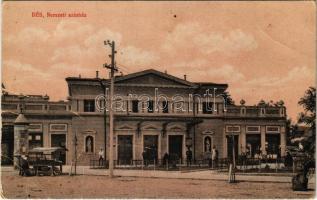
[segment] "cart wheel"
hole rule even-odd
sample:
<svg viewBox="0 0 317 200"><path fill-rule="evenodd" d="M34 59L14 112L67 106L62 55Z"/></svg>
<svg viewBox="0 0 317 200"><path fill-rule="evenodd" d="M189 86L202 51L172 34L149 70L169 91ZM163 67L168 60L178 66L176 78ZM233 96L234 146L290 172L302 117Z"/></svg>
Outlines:
<svg viewBox="0 0 317 200"><path fill-rule="evenodd" d="M53 172L55 176L56 175L61 175L61 171L57 168L54 168Z"/></svg>
<svg viewBox="0 0 317 200"><path fill-rule="evenodd" d="M50 175L52 176L56 175L54 173L54 168L52 166L50 170Z"/></svg>

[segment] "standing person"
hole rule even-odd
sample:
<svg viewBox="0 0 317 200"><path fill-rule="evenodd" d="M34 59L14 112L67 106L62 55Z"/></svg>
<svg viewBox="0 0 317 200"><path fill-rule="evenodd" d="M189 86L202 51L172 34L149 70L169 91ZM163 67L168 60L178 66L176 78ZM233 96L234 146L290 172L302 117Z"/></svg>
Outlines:
<svg viewBox="0 0 317 200"><path fill-rule="evenodd" d="M217 154L217 150L215 146L215 144L212 149L212 168L214 168L216 163Z"/></svg>
<svg viewBox="0 0 317 200"><path fill-rule="evenodd" d="M215 166L217 169L218 164L218 162L219 154L217 148L215 151L216 154L214 155L216 155L215 160Z"/></svg>
<svg viewBox="0 0 317 200"><path fill-rule="evenodd" d="M143 153L142 151L143 162L144 166L147 166L148 162L147 164L147 158L148 158L147 154L148 154L146 149L144 149Z"/></svg>
<svg viewBox="0 0 317 200"><path fill-rule="evenodd" d="M191 166L192 162L192 152L190 148L190 146L186 152L187 162L187 166Z"/></svg>
<svg viewBox="0 0 317 200"><path fill-rule="evenodd" d="M163 161L163 165L166 166L168 165L169 160L169 156L167 152L164 154Z"/></svg>
<svg viewBox="0 0 317 200"><path fill-rule="evenodd" d="M19 174L19 175L24 176L30 176L31 174L29 166L28 157L26 155L22 155L21 158L21 166L20 166L21 168Z"/></svg>
<svg viewBox="0 0 317 200"><path fill-rule="evenodd" d="M100 150L98 154L99 154L99 166L103 166L104 162L104 152L103 148L100 148Z"/></svg>

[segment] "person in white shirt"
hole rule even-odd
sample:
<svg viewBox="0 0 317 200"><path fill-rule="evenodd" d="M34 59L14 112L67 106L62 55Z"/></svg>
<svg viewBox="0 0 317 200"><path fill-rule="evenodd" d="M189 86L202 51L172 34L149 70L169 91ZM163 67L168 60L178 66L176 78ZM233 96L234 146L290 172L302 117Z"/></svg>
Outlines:
<svg viewBox="0 0 317 200"><path fill-rule="evenodd" d="M217 153L218 153L216 148L217 147L213 146L212 151L212 168L215 168L216 166L217 157L218 157Z"/></svg>
<svg viewBox="0 0 317 200"><path fill-rule="evenodd" d="M99 166L103 166L104 162L104 152L103 148L100 148L100 150L98 154L99 154Z"/></svg>

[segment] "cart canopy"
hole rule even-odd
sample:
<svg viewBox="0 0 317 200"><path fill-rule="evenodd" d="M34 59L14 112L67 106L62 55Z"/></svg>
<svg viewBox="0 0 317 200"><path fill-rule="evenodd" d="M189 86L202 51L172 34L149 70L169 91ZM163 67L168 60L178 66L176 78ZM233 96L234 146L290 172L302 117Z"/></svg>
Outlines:
<svg viewBox="0 0 317 200"><path fill-rule="evenodd" d="M38 147L34 148L30 150L29 149L29 153L37 153L50 154L55 152L64 151L65 151L65 148L59 147Z"/></svg>

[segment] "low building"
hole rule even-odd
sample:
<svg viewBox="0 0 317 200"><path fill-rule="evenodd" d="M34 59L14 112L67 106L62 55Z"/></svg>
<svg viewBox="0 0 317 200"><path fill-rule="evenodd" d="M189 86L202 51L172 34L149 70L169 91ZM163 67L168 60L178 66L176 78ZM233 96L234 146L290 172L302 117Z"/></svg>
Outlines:
<svg viewBox="0 0 317 200"><path fill-rule="evenodd" d="M115 113L114 124L114 158L121 164L131 163L131 160L142 160L142 153L149 148L156 159L162 159L165 153L173 154L184 160L189 146L192 150L193 159L200 160L215 146L221 158L231 157L234 152L237 156L246 152L250 157L259 154L284 155L286 136L285 132L286 120L286 110L284 106L265 106L227 105L226 100L223 95L227 88L226 84L192 82L164 73L152 69L117 77L115 81L115 95L112 107ZM50 102L47 96L21 96L6 94L2 94L2 161L13 156L13 136L14 122L21 107L29 123L29 148L40 146L50 147L57 146L65 146L68 150L64 158L66 163L70 164L75 154L75 140L77 140L77 152L79 163L87 165L91 159L96 158L100 148L105 149L107 160L109 156L109 113L110 105L103 101L108 98L110 80L100 78L96 76L95 78L66 77L69 93L68 102Z"/></svg>

